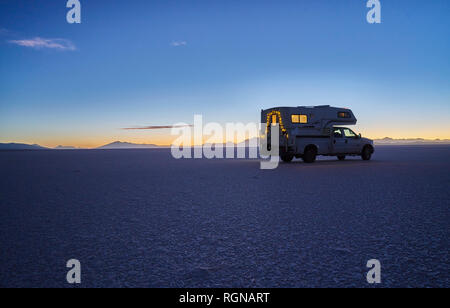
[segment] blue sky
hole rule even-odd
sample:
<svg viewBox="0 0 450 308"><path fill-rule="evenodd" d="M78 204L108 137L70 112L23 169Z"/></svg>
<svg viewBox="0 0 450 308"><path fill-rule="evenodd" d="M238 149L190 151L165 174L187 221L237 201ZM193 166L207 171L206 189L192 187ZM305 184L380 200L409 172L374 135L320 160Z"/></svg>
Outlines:
<svg viewBox="0 0 450 308"><path fill-rule="evenodd" d="M352 108L359 118L357 130L370 137L398 137L450 138L450 18L450 1L382 0L382 24L368 24L366 20L367 9L365 0L325 1L207 0L123 1L82 0L82 24L66 23L66 0L0 0L0 142L25 142L54 146L59 144L91 147L116 140L167 144L169 131L123 131L123 127L146 125L166 125L181 122L193 123L193 114L204 114L205 121L228 122L258 122L260 109L281 105L304 105L327 104ZM48 47L21 46L23 41L44 42Z"/></svg>

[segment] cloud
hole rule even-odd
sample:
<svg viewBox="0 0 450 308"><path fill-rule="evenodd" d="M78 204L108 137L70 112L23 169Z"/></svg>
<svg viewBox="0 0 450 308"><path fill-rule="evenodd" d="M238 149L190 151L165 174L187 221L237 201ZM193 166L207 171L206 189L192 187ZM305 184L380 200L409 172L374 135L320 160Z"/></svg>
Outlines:
<svg viewBox="0 0 450 308"><path fill-rule="evenodd" d="M157 126L151 126L139 127L125 128L122 129L126 130L150 130L165 129L178 128L189 127L193 127L193 125L189 125L187 124L185 125L175 125Z"/></svg>
<svg viewBox="0 0 450 308"><path fill-rule="evenodd" d="M173 41L171 44L171 46L176 47L187 46L187 42L185 41Z"/></svg>
<svg viewBox="0 0 450 308"><path fill-rule="evenodd" d="M56 49L64 51L70 50L69 51L77 50L75 46L71 41L64 39L48 39L36 37L32 39L14 40L10 40L9 42L20 46L38 49L46 48L51 49Z"/></svg>

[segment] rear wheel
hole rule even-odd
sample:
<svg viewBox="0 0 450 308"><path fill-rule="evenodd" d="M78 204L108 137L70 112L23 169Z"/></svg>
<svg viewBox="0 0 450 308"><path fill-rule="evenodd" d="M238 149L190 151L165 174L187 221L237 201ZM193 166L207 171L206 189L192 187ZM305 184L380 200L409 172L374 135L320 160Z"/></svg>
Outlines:
<svg viewBox="0 0 450 308"><path fill-rule="evenodd" d="M344 161L346 158L346 156L344 155L340 155L336 157L341 161Z"/></svg>
<svg viewBox="0 0 450 308"><path fill-rule="evenodd" d="M283 162L288 163L292 162L292 161L294 157L294 155L292 154L281 154L280 157Z"/></svg>
<svg viewBox="0 0 450 308"><path fill-rule="evenodd" d="M317 151L316 149L312 147L307 147L305 151L303 157L303 161L306 163L314 163L316 159L317 155Z"/></svg>
<svg viewBox="0 0 450 308"><path fill-rule="evenodd" d="M366 161L370 160L372 155L372 151L370 147L369 146L365 146L363 150L361 155L362 159Z"/></svg>

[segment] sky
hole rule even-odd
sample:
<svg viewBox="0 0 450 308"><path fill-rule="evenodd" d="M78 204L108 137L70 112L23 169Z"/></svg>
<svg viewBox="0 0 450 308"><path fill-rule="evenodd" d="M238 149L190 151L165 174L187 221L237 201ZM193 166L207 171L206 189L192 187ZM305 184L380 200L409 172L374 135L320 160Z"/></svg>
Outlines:
<svg viewBox="0 0 450 308"><path fill-rule="evenodd" d="M259 122L261 109L279 106L328 105L351 108L359 120L354 130L369 138L450 138L450 0L381 0L382 24L369 24L366 20L368 9L365 0L316 0L312 1L262 0L81 0L81 24L69 24L66 20L66 0L0 0L0 142L20 142L53 147L59 145L85 147L94 147L118 140L139 143L171 144L170 129L154 130L123 130L127 127L192 123L195 114L202 114L205 122Z"/></svg>

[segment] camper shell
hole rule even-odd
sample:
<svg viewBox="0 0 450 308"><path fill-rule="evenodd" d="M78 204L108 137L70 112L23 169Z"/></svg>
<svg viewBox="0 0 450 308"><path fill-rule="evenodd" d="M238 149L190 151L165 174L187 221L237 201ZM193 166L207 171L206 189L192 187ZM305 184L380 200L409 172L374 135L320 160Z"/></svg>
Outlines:
<svg viewBox="0 0 450 308"><path fill-rule="evenodd" d="M373 141L356 134L351 130L343 126L356 124L357 120L352 110L345 108L327 106L319 106L279 107L262 110L261 115L261 123L266 123L266 130L268 138L268 147L271 147L270 143L271 129L272 125L278 124L280 133L280 156L283 161L289 162L295 157L302 158L307 162L314 162L317 155L336 156L342 160L347 156L361 155L364 159L368 160L374 152Z"/></svg>

